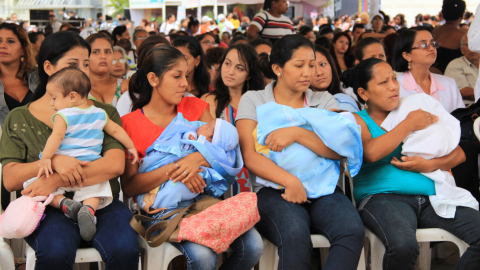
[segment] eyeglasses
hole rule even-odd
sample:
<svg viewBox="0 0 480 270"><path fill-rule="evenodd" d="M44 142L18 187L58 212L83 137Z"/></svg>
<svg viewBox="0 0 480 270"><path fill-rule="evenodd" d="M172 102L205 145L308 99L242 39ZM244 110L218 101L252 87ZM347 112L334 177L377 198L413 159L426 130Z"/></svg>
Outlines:
<svg viewBox="0 0 480 270"><path fill-rule="evenodd" d="M148 38L148 36L144 36L146 37L137 37L134 39L139 40L143 40Z"/></svg>
<svg viewBox="0 0 480 270"><path fill-rule="evenodd" d="M121 58L117 60L115 58L112 62L113 65L114 63L114 65L118 62L122 64L125 64L126 63L126 59L122 58Z"/></svg>
<svg viewBox="0 0 480 270"><path fill-rule="evenodd" d="M372 22L383 22L383 20L381 19L373 19Z"/></svg>
<svg viewBox="0 0 480 270"><path fill-rule="evenodd" d="M202 43L209 46L212 45L215 47L219 46L218 45L217 43L213 43L209 41L205 41L207 42L200 42Z"/></svg>
<svg viewBox="0 0 480 270"><path fill-rule="evenodd" d="M434 48L438 48L440 47L440 43L435 41L427 43L423 43L419 45L412 48L412 50L421 48L422 49L426 49L428 50L432 45Z"/></svg>

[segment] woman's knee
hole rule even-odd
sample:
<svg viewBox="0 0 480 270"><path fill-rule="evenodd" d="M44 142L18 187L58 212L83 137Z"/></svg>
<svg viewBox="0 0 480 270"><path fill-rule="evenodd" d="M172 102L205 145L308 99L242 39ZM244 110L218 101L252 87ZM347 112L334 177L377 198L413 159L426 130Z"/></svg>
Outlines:
<svg viewBox="0 0 480 270"><path fill-rule="evenodd" d="M36 267L35 269L72 269L75 262L76 254L76 249L62 248L41 248L36 251L35 255L36 259L35 263Z"/></svg>
<svg viewBox="0 0 480 270"><path fill-rule="evenodd" d="M252 228L241 236L240 237L241 242L242 240L245 257L253 259L256 258L258 259L262 256L264 247L262 238L255 228Z"/></svg>
<svg viewBox="0 0 480 270"><path fill-rule="evenodd" d="M391 241L387 244L386 248L386 252L390 257L396 259L394 260L400 261L409 262L407 261L415 262L420 252L419 243L414 239L409 238L411 237L406 237L399 235L395 241Z"/></svg>
<svg viewBox="0 0 480 270"><path fill-rule="evenodd" d="M179 244L174 244L174 246L182 252L187 259L188 269L206 269L204 270L216 269L217 258L217 254L210 248L202 245L191 242L183 242Z"/></svg>

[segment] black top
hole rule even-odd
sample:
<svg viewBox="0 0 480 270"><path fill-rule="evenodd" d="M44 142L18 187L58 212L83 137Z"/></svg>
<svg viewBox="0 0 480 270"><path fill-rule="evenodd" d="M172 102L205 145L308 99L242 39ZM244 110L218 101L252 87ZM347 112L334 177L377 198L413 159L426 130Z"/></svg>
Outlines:
<svg viewBox="0 0 480 270"><path fill-rule="evenodd" d="M463 55L460 49L456 50L445 48L440 46L437 50L437 58L435 63L435 67L439 69L444 75L446 68L451 61L462 56L464 56Z"/></svg>
<svg viewBox="0 0 480 270"><path fill-rule="evenodd" d="M11 111L16 108L21 106L25 105L31 101L33 94L33 92L29 90L21 102L18 102L17 100L10 96L6 93L4 93L5 102L9 110Z"/></svg>

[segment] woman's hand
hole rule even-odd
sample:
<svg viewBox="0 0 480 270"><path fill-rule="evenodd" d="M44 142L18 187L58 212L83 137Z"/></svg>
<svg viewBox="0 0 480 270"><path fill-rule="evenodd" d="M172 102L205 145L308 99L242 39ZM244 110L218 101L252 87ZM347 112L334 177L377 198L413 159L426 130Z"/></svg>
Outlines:
<svg viewBox="0 0 480 270"><path fill-rule="evenodd" d="M62 180L58 179L60 178L58 174L52 174L48 179L44 176L40 178L23 190L22 190L21 194L23 195L27 195L31 197L40 196L47 196L52 193L56 191L61 185L58 183Z"/></svg>
<svg viewBox="0 0 480 270"><path fill-rule="evenodd" d="M57 172L61 179L71 187L77 186L82 188L82 182L86 182L86 175L82 167L88 164L88 161L81 161L73 157L58 155L54 155L52 159L52 169Z"/></svg>
<svg viewBox="0 0 480 270"><path fill-rule="evenodd" d="M399 160L395 157L393 157L391 163L399 169L409 171L422 173L426 173L434 171L435 169L432 165L431 167L431 162L421 157L416 156L408 157L407 156L403 156L402 158L401 156L401 161Z"/></svg>
<svg viewBox="0 0 480 270"><path fill-rule="evenodd" d="M282 151L283 149L297 141L298 136L298 132L297 132L299 127L290 127L288 128L284 128L278 129L272 132L268 135L266 140L265 142L268 148L273 151L278 152Z"/></svg>
<svg viewBox="0 0 480 270"><path fill-rule="evenodd" d="M176 182L180 181L186 185L193 192L197 193L201 193L206 186L204 180L197 173L203 171L199 168L205 160L201 154L197 152L198 153L193 153L170 165L171 167L166 173L171 181Z"/></svg>
<svg viewBox="0 0 480 270"><path fill-rule="evenodd" d="M298 204L302 204L306 202L307 201L307 197L305 189L303 185L300 180L296 177L289 181L289 185L285 187L285 193L281 195L286 201Z"/></svg>
<svg viewBox="0 0 480 270"><path fill-rule="evenodd" d="M412 131L415 131L424 129L430 125L438 121L439 120L438 116L432 114L421 109L415 111L413 111L409 113L407 117L404 121L408 121L410 123Z"/></svg>

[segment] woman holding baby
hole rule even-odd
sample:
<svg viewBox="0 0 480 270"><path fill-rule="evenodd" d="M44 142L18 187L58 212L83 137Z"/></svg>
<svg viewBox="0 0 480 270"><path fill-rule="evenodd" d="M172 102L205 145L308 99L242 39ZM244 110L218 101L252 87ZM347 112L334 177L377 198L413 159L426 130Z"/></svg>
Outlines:
<svg viewBox="0 0 480 270"><path fill-rule="evenodd" d="M260 54L260 65L264 74L276 80L266 86L264 90L249 91L243 95L238 106L236 124L245 165L248 169L253 188L257 195L261 221L255 226L262 235L278 247L279 269L293 269L304 270L311 269L311 258L313 250L311 233L321 233L332 243L323 269L338 269L353 270L357 268L364 242L364 227L355 208L339 187L334 186L331 194L315 198L308 198L306 190L300 179L257 151L258 142L253 134L259 123L258 108L271 102L297 109L309 108L331 110L338 109L335 98L327 92L313 92L309 87L315 71L315 51L312 43L306 38L296 35L288 35L278 40L273 47L270 55ZM265 143L269 151L281 152L286 147L296 143L308 148L320 157L332 160L341 160L341 156L327 147L317 134L304 128L289 127L272 131ZM284 189L277 189L260 184L260 178L284 187ZM340 171L339 164L334 170Z"/></svg>
<svg viewBox="0 0 480 270"><path fill-rule="evenodd" d="M354 68L343 73L342 80L347 87L352 87L360 102L365 105L365 110L355 114L356 121L361 127L364 152L364 162L359 173L354 179L354 195L363 223L382 240L386 249L383 261L383 269L413 269L420 251L415 232L417 228L441 228L455 235L470 245L458 262L455 269L476 269L480 267L480 211L469 207L457 205L454 217L442 217L439 210L434 206L433 200L443 194L437 193L437 186L433 180L424 174L439 170L447 171L461 163L466 159L461 147L455 146L449 154L428 160L420 156L402 157L402 146L406 145L406 139L412 132L423 130L440 120L437 116L421 110L413 110L395 127L388 132L383 128L385 119L399 106L400 86L395 74L388 63L378 59L371 58L363 61ZM413 95L419 97L436 100L423 94ZM440 104L439 109L444 110Z"/></svg>
<svg viewBox="0 0 480 270"><path fill-rule="evenodd" d="M134 142L140 157L145 157L147 148L158 138L180 112L186 120L208 122L212 120L207 103L195 97L183 97L188 85L186 76L189 68L184 56L178 49L164 45L157 45L148 52L142 65L137 72L136 81L131 84L142 88L138 100L133 104L132 113L126 115L121 119L125 129ZM205 182L199 174L200 166L211 167L199 152L194 152L175 162L149 172L139 173L139 164L131 164L131 160L127 156L125 171L121 178L121 182L124 193L130 197L147 193L166 182L171 181L184 183L191 191L199 194L196 198L191 200L180 202L177 207L185 207L209 194L203 192L206 187ZM231 245L234 252L222 265L221 269L251 269L258 261L263 251L263 243L259 234L255 229L251 229L235 240ZM171 243L187 257L187 269L215 269L217 262L217 255L212 249L192 242L184 241L180 243ZM154 218L159 218L174 209L169 208L153 215Z"/></svg>

